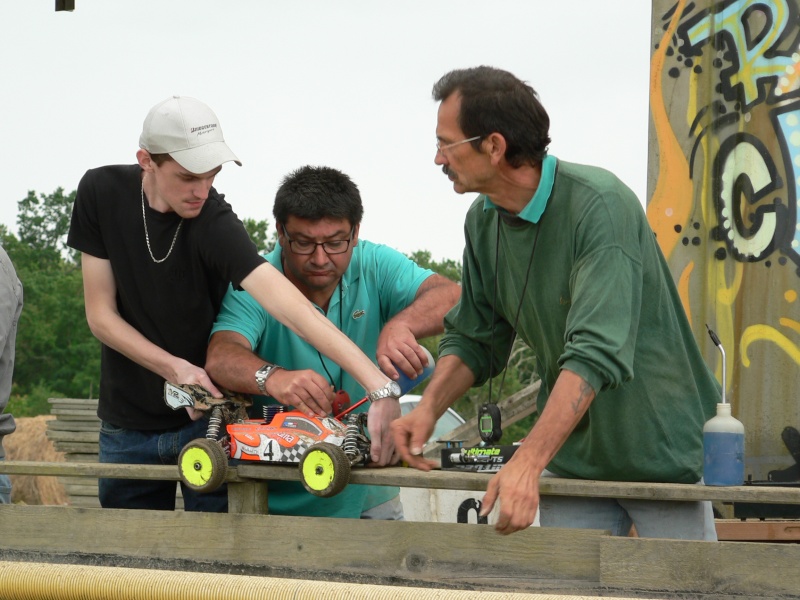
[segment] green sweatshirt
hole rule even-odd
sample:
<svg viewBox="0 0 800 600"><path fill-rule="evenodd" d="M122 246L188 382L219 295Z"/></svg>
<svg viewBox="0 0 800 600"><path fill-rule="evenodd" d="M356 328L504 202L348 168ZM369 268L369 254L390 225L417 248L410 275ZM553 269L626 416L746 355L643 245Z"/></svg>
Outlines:
<svg viewBox="0 0 800 600"><path fill-rule="evenodd" d="M606 480L696 483L703 474L702 426L714 414L720 388L701 356L665 260L636 195L608 170L558 161L550 155L543 162L541 182L533 198L518 217L502 210L480 195L467 214L461 302L447 315L439 355L457 354L472 371L479 386L489 378L491 363L495 375L503 370L514 332L533 349L542 383L537 402L540 415L561 369L568 369L584 378L597 394L588 411L547 468L563 477Z"/></svg>

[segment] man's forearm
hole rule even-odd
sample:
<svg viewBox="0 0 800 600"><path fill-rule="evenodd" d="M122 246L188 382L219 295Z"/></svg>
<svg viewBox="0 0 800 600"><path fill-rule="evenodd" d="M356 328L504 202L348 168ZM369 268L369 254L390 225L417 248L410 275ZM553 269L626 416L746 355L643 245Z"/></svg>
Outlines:
<svg viewBox="0 0 800 600"><path fill-rule="evenodd" d="M442 333L444 329L444 316L458 301L461 289L459 285L440 275L434 274L422 283L413 302L387 322L387 325L393 324L401 324L409 329L413 333L415 338L419 339Z"/></svg>
<svg viewBox="0 0 800 600"><path fill-rule="evenodd" d="M468 391L475 379L471 370L458 356L448 355L440 358L430 382L424 391L421 403L430 408L437 418L441 417L451 405Z"/></svg>
<svg viewBox="0 0 800 600"><path fill-rule="evenodd" d="M115 312L98 310L91 314L87 311L87 319L92 333L100 342L125 356L136 363L169 381L174 381L176 372L175 362L179 359L149 340Z"/></svg>
<svg viewBox="0 0 800 600"><path fill-rule="evenodd" d="M266 362L248 349L239 344L226 341L218 341L214 338L219 334L215 334L209 346L205 368L211 379L220 385L232 391L250 394L261 394L256 382L255 373Z"/></svg>
<svg viewBox="0 0 800 600"><path fill-rule="evenodd" d="M519 454L541 473L555 456L588 409L595 396L595 392L583 378L571 371L562 370L556 382L539 419L518 450Z"/></svg>

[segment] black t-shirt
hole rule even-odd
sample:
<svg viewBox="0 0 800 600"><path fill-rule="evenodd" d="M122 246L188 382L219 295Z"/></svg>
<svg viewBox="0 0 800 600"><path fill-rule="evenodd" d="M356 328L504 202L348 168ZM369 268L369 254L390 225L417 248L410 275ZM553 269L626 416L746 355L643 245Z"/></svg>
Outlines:
<svg viewBox="0 0 800 600"><path fill-rule="evenodd" d="M158 264L153 261L146 245L141 194L141 168L137 165L118 165L89 170L79 182L68 239L69 247L96 257L110 260L117 289L117 307L122 318L159 347L198 366L204 366L209 333L229 282L238 287L242 280L263 262L242 224L222 195L212 188L199 217L184 220L172 251L165 261ZM120 427L145 430L171 429L189 421L186 410L173 411L163 402L163 378L103 344L98 417ZM166 257L181 219L175 212L162 213L152 210L145 200L145 214L152 253L158 259Z"/></svg>

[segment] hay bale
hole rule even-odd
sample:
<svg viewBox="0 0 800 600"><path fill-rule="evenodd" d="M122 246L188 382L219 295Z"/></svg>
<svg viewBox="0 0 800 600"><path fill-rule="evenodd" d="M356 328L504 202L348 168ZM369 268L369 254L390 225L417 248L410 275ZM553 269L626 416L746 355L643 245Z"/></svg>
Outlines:
<svg viewBox="0 0 800 600"><path fill-rule="evenodd" d="M35 417L16 419L17 428L15 432L5 437L3 443L7 460L51 462L64 462L64 453L55 451L52 441L46 436L47 422L54 418L48 414ZM68 497L63 486L56 477L48 476L39 477L23 475L11 475L12 489L11 502L40 505L61 505L68 504Z"/></svg>

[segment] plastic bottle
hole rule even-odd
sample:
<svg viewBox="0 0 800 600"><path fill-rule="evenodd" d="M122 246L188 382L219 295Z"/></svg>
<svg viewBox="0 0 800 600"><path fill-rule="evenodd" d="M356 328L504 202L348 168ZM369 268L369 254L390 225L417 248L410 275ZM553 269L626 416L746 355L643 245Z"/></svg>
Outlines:
<svg viewBox="0 0 800 600"><path fill-rule="evenodd" d="M704 484L714 486L725 486L742 485L744 481L744 425L731 415L731 405L727 403L718 403L716 416L707 421L703 429L704 465Z"/></svg>
<svg viewBox="0 0 800 600"><path fill-rule="evenodd" d="M719 339L713 331L707 326L710 337L720 351L722 358L722 392L721 401L717 405L716 416L705 423L703 430L704 468L703 480L706 485L715 486L729 486L742 485L744 481L744 425L731 415L731 406L726 400L726 359L724 350Z"/></svg>
<svg viewBox="0 0 800 600"><path fill-rule="evenodd" d="M403 395L408 393L424 381L429 378L433 371L435 366L435 362L429 351L423 346L421 346L428 359L428 365L424 369L422 373L413 379L411 379L398 369L400 376L397 380Z"/></svg>

